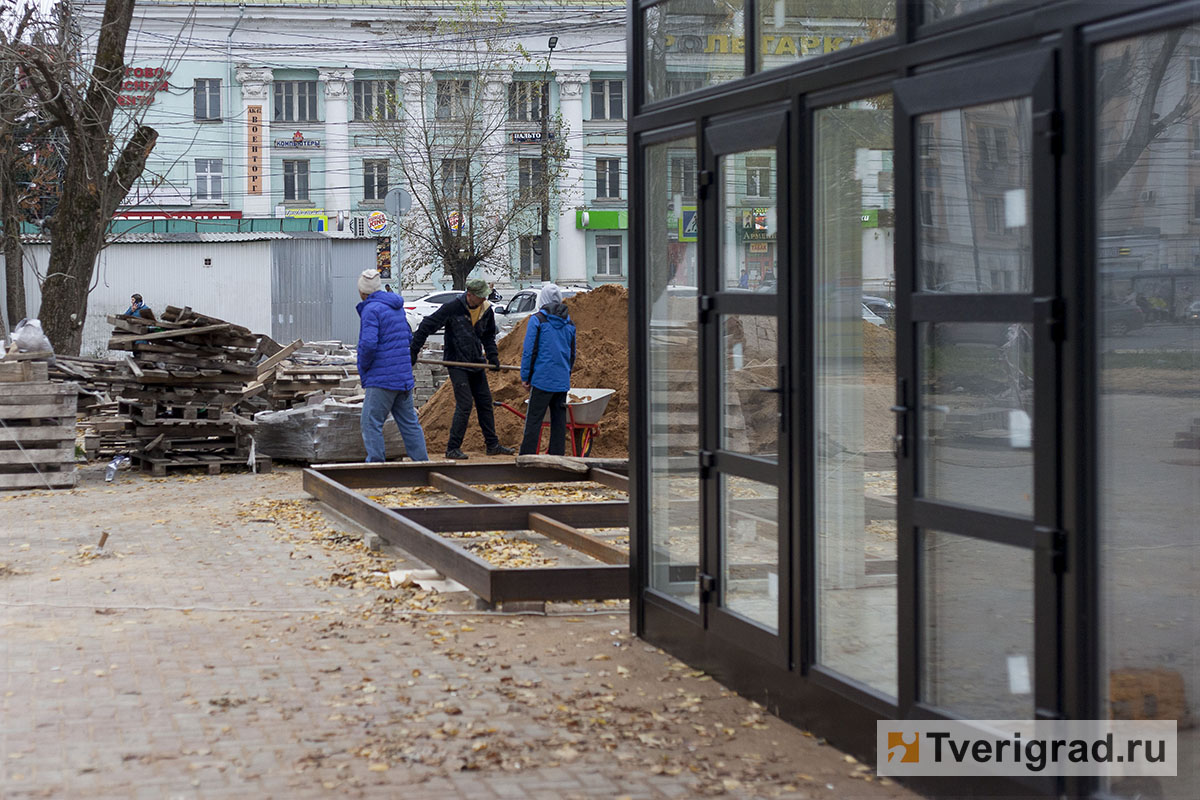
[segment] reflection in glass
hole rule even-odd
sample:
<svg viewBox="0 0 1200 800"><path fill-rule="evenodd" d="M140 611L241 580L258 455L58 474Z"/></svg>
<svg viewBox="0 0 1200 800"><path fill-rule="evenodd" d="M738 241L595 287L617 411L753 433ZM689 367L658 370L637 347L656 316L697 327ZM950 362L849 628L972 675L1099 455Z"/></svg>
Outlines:
<svg viewBox="0 0 1200 800"><path fill-rule="evenodd" d="M1034 711L1033 681L1033 553L1029 550L938 531L924 531L921 551L922 667L922 701L971 719L1031 719Z"/></svg>
<svg viewBox="0 0 1200 800"><path fill-rule="evenodd" d="M764 293L777 292L778 241L777 190L778 182L776 153L774 149L759 149L720 157L721 225L719 232L721 260L721 284L726 289L736 289Z"/></svg>
<svg viewBox="0 0 1200 800"><path fill-rule="evenodd" d="M1033 500L1032 412L1033 400L1031 329L1028 324L982 323L921 323L920 328L920 433L921 497L1023 516L1032 516Z"/></svg>
<svg viewBox="0 0 1200 800"><path fill-rule="evenodd" d="M834 3L811 0L761 0L758 4L758 70L775 68L839 51L873 40L889 36L895 33L896 0L844 0Z"/></svg>
<svg viewBox="0 0 1200 800"><path fill-rule="evenodd" d="M924 18L926 22L931 22L939 19L956 16L996 5L1007 5L1012 7L1013 12L1044 4L1047 0L924 0Z"/></svg>
<svg viewBox="0 0 1200 800"><path fill-rule="evenodd" d="M1031 101L1027 98L918 116L916 132L917 238L919 284L921 290L954 293L1028 293L1032 288L1031 163Z"/></svg>
<svg viewBox="0 0 1200 800"><path fill-rule="evenodd" d="M741 0L668 0L644 11L645 60L646 82L643 95L645 103L657 102L743 77L745 73L745 37L744 4Z"/></svg>
<svg viewBox="0 0 1200 800"><path fill-rule="evenodd" d="M884 319L872 314L883 325L863 318L863 296L879 301L885 313L894 287L893 235L894 231L893 147L891 96L882 96L815 112L814 214L816 383L815 389L818 646L818 662L891 696L896 696L896 545L896 468L892 438L896 425L889 408L895 401L895 334Z"/></svg>
<svg viewBox="0 0 1200 800"><path fill-rule="evenodd" d="M645 261L650 301L649 359L649 400L650 587L695 607L699 604L697 576L700 542L698 451L699 447L697 306L695 286L697 243L681 236L680 212L696 208L695 175L696 140L687 138L645 148L646 204L648 215Z"/></svg>
<svg viewBox="0 0 1200 800"><path fill-rule="evenodd" d="M1200 130L1194 93L1200 85L1200 24L1106 44L1097 50L1097 182L1096 347L1098 354L1098 519L1103 600L1103 660L1108 676L1100 685L1108 715L1118 719L1183 719L1185 704L1194 718L1200 699L1200 476L1200 264L1195 254L1200 253ZM1160 797L1172 800L1200 797L1200 727L1180 725L1178 777L1113 781L1108 791L1119 797ZM1154 126L1138 124L1139 114L1155 120Z"/></svg>
<svg viewBox="0 0 1200 800"><path fill-rule="evenodd" d="M774 316L723 315L721 321L723 365L722 376L723 411L722 416L722 449L765 457L777 457L780 407L778 356L778 319Z"/></svg>
<svg viewBox="0 0 1200 800"><path fill-rule="evenodd" d="M775 486L725 474L722 479L722 508L721 545L723 572L720 584L722 588L722 606L771 630L778 630L779 586L779 553L778 490Z"/></svg>

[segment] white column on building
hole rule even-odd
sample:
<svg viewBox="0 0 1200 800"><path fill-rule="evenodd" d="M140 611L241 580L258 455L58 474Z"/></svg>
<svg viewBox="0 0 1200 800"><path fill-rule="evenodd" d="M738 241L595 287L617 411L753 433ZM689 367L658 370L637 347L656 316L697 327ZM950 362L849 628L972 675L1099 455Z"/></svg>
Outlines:
<svg viewBox="0 0 1200 800"><path fill-rule="evenodd" d="M325 213L332 218L339 212L348 212L352 209L351 196L351 179L349 149L349 111L348 98L350 85L353 80L353 70L343 69L319 69L318 76L324 87L325 103Z"/></svg>
<svg viewBox="0 0 1200 800"><path fill-rule="evenodd" d="M243 132L236 139L243 143L241 155L234 163L244 163L245 169L238 171L230 170L235 179L230 193L234 196L243 195L242 211L246 217L273 217L271 169L270 90L273 75L271 69L239 65L236 69L236 77L241 87L242 101L242 112L238 117L242 122ZM251 168L257 156L260 179L256 193L251 193ZM253 127L250 111L253 106L260 110L260 123L256 132Z"/></svg>
<svg viewBox="0 0 1200 800"><path fill-rule="evenodd" d="M426 160L430 154L424 144L427 135L425 125L432 122L426 115L426 93L432 85L432 73L425 71L410 71L399 76L402 87L402 109L407 122L402 133L403 139L400 148L401 157L405 160L404 170L410 180L407 189L414 198L411 221L417 224L429 224L421 205L429 201L427 185L429 169ZM415 260L416 255L427 249L421 242L401 234L399 240L400 253L393 254L393 263L401 276L404 286L429 285L434 281L440 281L443 275L442 265L434 265L431 273L429 259Z"/></svg>
<svg viewBox="0 0 1200 800"><path fill-rule="evenodd" d="M506 128L509 86L512 82L512 72L489 71L483 74L483 110L485 117L481 124L485 137L480 153L484 162L474 166L484 170L481 188L485 195L482 208L492 211L489 215L504 215L509 201L508 193L517 189L508 185L508 149L506 141ZM496 268L489 272L489 279L502 279L507 285L510 271L511 255L508 248L502 245L491 260ZM475 220L475 225L488 224L489 220Z"/></svg>
<svg viewBox="0 0 1200 800"><path fill-rule="evenodd" d="M583 94L589 82L589 72L563 72L554 76L559 88L559 108L562 116L566 146L565 167L559 186L558 198L560 205L557 234L557 283L584 283L587 279L587 268L585 232L576 228L576 209L583 201L584 150L583 145Z"/></svg>

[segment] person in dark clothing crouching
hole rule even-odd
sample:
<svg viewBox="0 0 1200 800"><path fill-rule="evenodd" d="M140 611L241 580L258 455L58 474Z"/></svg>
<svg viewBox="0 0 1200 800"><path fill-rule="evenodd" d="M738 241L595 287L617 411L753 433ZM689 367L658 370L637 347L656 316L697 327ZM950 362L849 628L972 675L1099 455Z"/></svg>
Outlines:
<svg viewBox="0 0 1200 800"><path fill-rule="evenodd" d="M487 282L480 278L467 281L467 291L444 304L437 310L424 319L413 336L411 347L411 362L415 364L427 337L444 328L443 357L445 361L480 363L480 368L448 367L448 374L453 387L456 405L446 449L446 458L467 459L461 448L473 405L476 412L488 455L511 455L515 451L501 444L495 430L493 400L483 369L489 363L493 371L499 371L500 363L496 339L497 329L494 313L486 298L490 291Z"/></svg>
<svg viewBox="0 0 1200 800"><path fill-rule="evenodd" d="M550 416L550 435L547 452L552 455L565 455L566 403L576 356L576 329L569 316L567 306L560 300L547 303L529 319L524 344L521 368L522 384L531 391L520 454L535 454L538 450L542 423L548 408Z"/></svg>

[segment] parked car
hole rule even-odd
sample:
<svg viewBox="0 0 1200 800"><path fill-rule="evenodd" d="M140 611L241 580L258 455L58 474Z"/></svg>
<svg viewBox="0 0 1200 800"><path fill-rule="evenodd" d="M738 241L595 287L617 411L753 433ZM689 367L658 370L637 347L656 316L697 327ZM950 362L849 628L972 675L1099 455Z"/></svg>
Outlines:
<svg viewBox="0 0 1200 800"><path fill-rule="evenodd" d="M536 311L536 304L540 288L521 290L515 293L506 305L495 305L496 320L502 334L507 332ZM563 286L561 292L564 300L582 292L588 291L590 287L582 286Z"/></svg>
<svg viewBox="0 0 1200 800"><path fill-rule="evenodd" d="M405 300L405 312L410 328L415 331L425 317L437 310L441 305L457 296L463 292L455 290L456 291L441 291L430 293L413 300Z"/></svg>
<svg viewBox="0 0 1200 800"><path fill-rule="evenodd" d="M862 305L862 317L864 321L880 327L887 327L887 322L883 317L877 314L864 302Z"/></svg>
<svg viewBox="0 0 1200 800"><path fill-rule="evenodd" d="M1183 321L1194 324L1200 324L1200 299L1191 303L1186 309L1183 316Z"/></svg>
<svg viewBox="0 0 1200 800"><path fill-rule="evenodd" d="M1120 336L1143 327L1145 323L1145 316L1143 312L1137 305L1130 303L1120 303L1105 299L1101 304L1100 313L1103 327L1102 335L1113 336Z"/></svg>
<svg viewBox="0 0 1200 800"><path fill-rule="evenodd" d="M891 327L894 323L895 313L895 304L891 301L882 297L876 296L862 295L862 303L875 314L882 318L887 326Z"/></svg>

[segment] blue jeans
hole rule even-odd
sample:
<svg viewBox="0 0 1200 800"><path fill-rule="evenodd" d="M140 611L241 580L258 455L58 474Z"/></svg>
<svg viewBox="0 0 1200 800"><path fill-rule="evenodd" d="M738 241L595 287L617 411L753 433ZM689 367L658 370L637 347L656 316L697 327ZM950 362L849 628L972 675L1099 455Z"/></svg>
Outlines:
<svg viewBox="0 0 1200 800"><path fill-rule="evenodd" d="M364 391L365 395L362 408L361 431L363 442L366 449L368 462L382 462L386 460L385 443L382 430L389 413L395 419L405 446L406 454L414 461L428 460L424 434L413 405L411 391L396 391L367 386Z"/></svg>

